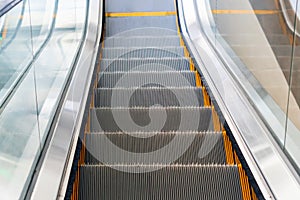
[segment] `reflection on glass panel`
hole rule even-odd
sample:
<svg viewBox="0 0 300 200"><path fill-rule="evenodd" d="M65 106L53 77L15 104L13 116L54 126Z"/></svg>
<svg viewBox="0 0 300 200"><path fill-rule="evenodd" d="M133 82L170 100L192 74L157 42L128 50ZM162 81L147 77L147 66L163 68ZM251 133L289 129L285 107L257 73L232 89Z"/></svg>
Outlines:
<svg viewBox="0 0 300 200"><path fill-rule="evenodd" d="M248 0L244 1L226 0L210 0L210 6L213 24L211 28L213 35L209 35L216 48L224 49L237 66L237 70L241 71L251 84L265 104L255 105L258 110L264 118L265 122L268 123L273 132L276 139L282 147L287 144L286 149L291 156L300 167L300 150L299 146L300 138L300 111L299 107L300 103L300 51L299 46L300 42L299 38L300 26L294 27L294 23L296 10L296 0ZM294 33L296 37L295 46L293 41ZM249 96L250 100L256 101L250 94ZM298 12L297 24L299 20L300 12ZM272 118L270 116L271 112Z"/></svg>
<svg viewBox="0 0 300 200"><path fill-rule="evenodd" d="M290 68L292 51L292 32L285 22L284 13L281 9L280 5L278 1L270 0L260 1L262 0L245 1L211 0L211 6L216 5L212 11L218 32L215 37L224 41L229 45L228 51L232 51L231 56L241 70L268 107L274 114L277 119L277 123L281 125L279 129L275 130L277 139L283 144L284 140L285 126L285 114L287 110L288 93L289 89L288 84L288 76Z"/></svg>
<svg viewBox="0 0 300 200"><path fill-rule="evenodd" d="M42 46L47 40L51 33L51 31L54 27L55 23L55 18L57 11L57 9L56 9L58 1L49 0L45 1L35 0L30 0L31 10L31 16L32 16L31 20L32 30L33 44L34 54L36 54L42 47Z"/></svg>
<svg viewBox="0 0 300 200"><path fill-rule="evenodd" d="M293 58L292 63L290 68L291 70L289 74L288 73L289 79L289 85L290 89L289 98L287 121L285 148L290 156L295 162L298 167L298 171L300 168L300 114L299 116L300 110L300 36L299 32L300 14L298 9L298 16L295 18L296 22L294 38L294 47ZM294 11L296 7L296 0L289 5L291 7L290 14L295 13ZM299 4L298 7L299 10Z"/></svg>
<svg viewBox="0 0 300 200"><path fill-rule="evenodd" d="M23 1L23 5L19 5L17 6L7 14L1 17L0 20L0 27L1 33L0 38L1 44L1 48L11 40L14 35L15 35L16 31L15 31L18 26L20 20L15 20L19 18L23 15L25 5Z"/></svg>
<svg viewBox="0 0 300 200"><path fill-rule="evenodd" d="M23 0L23 2L9 12L4 16L0 18L1 37L0 44L0 164L0 187L1 199L19 199L24 192L31 177L41 150L43 146L63 91L64 90L83 40L86 16L86 11L87 1L75 0L49 0L45 1L35 0Z"/></svg>
<svg viewBox="0 0 300 200"><path fill-rule="evenodd" d="M24 186L28 181L27 177L30 172L32 172L32 165L37 157L36 156L40 148L39 130L38 129L37 113L34 86L35 88L34 73L29 73L24 80L22 85L20 86L20 90L17 91L3 111L0 116L0 183L1 195L3 199L18 199Z"/></svg>
<svg viewBox="0 0 300 200"><path fill-rule="evenodd" d="M28 5L26 0L24 2L19 4L7 14L1 17L3 24L1 32L0 51L0 106L7 96L10 91L11 93L11 88L15 83L19 76L22 75L28 64L32 58L32 54L30 28L30 19Z"/></svg>
<svg viewBox="0 0 300 200"><path fill-rule="evenodd" d="M38 58L34 65L37 78L37 95L39 115L41 135L42 143L43 143L50 124L50 122L54 114L68 76L72 68L76 53L79 49L81 43L86 15L85 11L86 9L86 2L77 0L78 1L60 0L56 16L55 27L53 28L53 32L50 39ZM78 10L78 14L74 14L76 10Z"/></svg>

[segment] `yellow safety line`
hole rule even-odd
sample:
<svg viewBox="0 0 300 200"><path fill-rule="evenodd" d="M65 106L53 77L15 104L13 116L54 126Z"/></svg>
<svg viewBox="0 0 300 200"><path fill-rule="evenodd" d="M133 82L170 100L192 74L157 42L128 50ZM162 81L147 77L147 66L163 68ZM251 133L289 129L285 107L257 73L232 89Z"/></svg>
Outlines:
<svg viewBox="0 0 300 200"><path fill-rule="evenodd" d="M206 90L204 86L202 88L203 97L204 101L204 105L207 106L208 104L206 94Z"/></svg>
<svg viewBox="0 0 300 200"><path fill-rule="evenodd" d="M7 27L5 27L2 33L2 39L5 39L7 34Z"/></svg>
<svg viewBox="0 0 300 200"><path fill-rule="evenodd" d="M241 164L238 164L238 169L240 176L241 187L242 191L243 199L246 200L251 200L250 188L249 185L248 178Z"/></svg>
<svg viewBox="0 0 300 200"><path fill-rule="evenodd" d="M264 15L277 14L281 12L278 10L212 10L212 13L215 14L253 14Z"/></svg>
<svg viewBox="0 0 300 200"><path fill-rule="evenodd" d="M205 87L202 87L202 89L204 100L204 105L207 106L211 106L210 98ZM198 76L200 77L199 74Z"/></svg>
<svg viewBox="0 0 300 200"><path fill-rule="evenodd" d="M87 122L86 124L85 131L88 133L90 133L90 112L89 110ZM91 104L90 107L91 109Z"/></svg>
<svg viewBox="0 0 300 200"><path fill-rule="evenodd" d="M244 200L251 200L251 197L249 185L248 178L241 164L238 164L238 169L240 176L241 185L243 197Z"/></svg>
<svg viewBox="0 0 300 200"><path fill-rule="evenodd" d="M190 69L191 71L195 71L195 67L192 59L190 56L189 60L190 64Z"/></svg>
<svg viewBox="0 0 300 200"><path fill-rule="evenodd" d="M240 161L237 155L236 151L234 151L234 155L236 163L237 164L240 177L241 186L243 198L245 200L249 200L253 199L251 197L250 185L248 180L248 176L246 174L245 170L244 170Z"/></svg>
<svg viewBox="0 0 300 200"><path fill-rule="evenodd" d="M177 14L176 11L163 11L159 12L122 12L118 13L110 12L105 14L106 17L139 17L150 16L148 17L155 16L166 16L175 15Z"/></svg>
<svg viewBox="0 0 300 200"><path fill-rule="evenodd" d="M4 28L2 34L2 39L5 39L7 35L7 28L8 30L7 25L7 20L5 20L5 23Z"/></svg>
<svg viewBox="0 0 300 200"><path fill-rule="evenodd" d="M217 113L213 105L212 106L212 114L214 125L214 130L218 132L221 131L221 126L219 118Z"/></svg>
<svg viewBox="0 0 300 200"><path fill-rule="evenodd" d="M77 165L77 169L75 178L72 189L71 199L74 200L78 200L79 194L78 190L79 192L80 175L80 166L84 164L85 156L85 141L86 131L84 134L84 140L82 144L82 147L80 153L79 161Z"/></svg>
<svg viewBox="0 0 300 200"><path fill-rule="evenodd" d="M180 33L178 33L180 40L179 39L180 43L180 46L184 46L184 42Z"/></svg>
<svg viewBox="0 0 300 200"><path fill-rule="evenodd" d="M223 135L224 145L226 157L226 163L230 165L234 165L234 161L232 149L232 146L228 136L227 135L225 130L223 130L222 133Z"/></svg>
<svg viewBox="0 0 300 200"><path fill-rule="evenodd" d="M252 200L258 200L258 199L255 192L253 188L251 188L252 194Z"/></svg>
<svg viewBox="0 0 300 200"><path fill-rule="evenodd" d="M236 153L236 151L234 151L234 155L235 163L237 164L241 164L241 163Z"/></svg>
<svg viewBox="0 0 300 200"><path fill-rule="evenodd" d="M184 54L186 58L189 58L190 56L186 46L185 45L183 46L184 50Z"/></svg>
<svg viewBox="0 0 300 200"><path fill-rule="evenodd" d="M196 80L196 87L202 87L201 80L199 75L197 71L194 71Z"/></svg>

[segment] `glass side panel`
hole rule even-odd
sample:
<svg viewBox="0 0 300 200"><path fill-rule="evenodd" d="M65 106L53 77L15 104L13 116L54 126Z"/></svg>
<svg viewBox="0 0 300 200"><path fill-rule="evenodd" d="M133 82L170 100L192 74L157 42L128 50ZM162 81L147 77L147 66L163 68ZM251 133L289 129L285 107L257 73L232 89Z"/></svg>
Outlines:
<svg viewBox="0 0 300 200"><path fill-rule="evenodd" d="M36 101L35 78L34 73L29 72L23 79L19 86L19 90L15 91L14 96L8 99L5 104L1 104L0 123L0 191L3 199L19 199L24 186L28 184L28 175L32 170L32 166L36 159L40 148L40 142L38 124ZM0 18L4 19L4 25L2 31L2 42L0 48L0 57L1 79L2 83L0 95L2 99L6 98L15 81L25 73L24 69L29 62L33 59L33 49L31 41L32 39L30 31L30 11L28 1L24 1L24 3L20 4L4 16Z"/></svg>
<svg viewBox="0 0 300 200"><path fill-rule="evenodd" d="M31 41L30 24L29 5L26 0L17 6L10 12L0 18L5 22L1 31L2 39L0 45L0 106L11 91L11 88L15 85L26 69L28 65L32 59L32 50Z"/></svg>
<svg viewBox="0 0 300 200"><path fill-rule="evenodd" d="M288 141L293 142L287 150L296 162L300 164L300 151L298 150L300 141L300 112L299 108L300 102L298 75L298 56L300 56L298 36L295 37L297 41L294 43L295 21L295 13L297 13L296 1L292 0L248 0L244 1L226 0L209 0L208 7L211 11L212 32L209 35L210 39L218 49L223 49L234 63L235 65L231 70L242 72L243 76L247 78L254 90L255 94L247 88L244 88L249 97L278 142L283 149ZM263 101L257 101L257 96Z"/></svg>
<svg viewBox="0 0 300 200"><path fill-rule="evenodd" d="M43 44L47 42L47 37L51 34L55 24L55 17L57 13L56 6L57 8L57 1L49 0L44 1L36 0L30 0L31 4L31 16L32 16L31 20L32 32L33 42L34 54L37 54L38 52L41 48Z"/></svg>
<svg viewBox="0 0 300 200"><path fill-rule="evenodd" d="M75 0L48 0L44 1L36 0L24 0L22 3L15 7L6 14L0 18L0 31L1 36L0 45L0 138L0 187L1 199L18 199L23 198L25 194L34 169L44 144L67 82L75 63L77 55L80 49L85 31L85 25L87 13L87 1Z"/></svg>
<svg viewBox="0 0 300 200"><path fill-rule="evenodd" d="M298 114L300 111L300 21L300 17L299 8L300 4L299 1L293 1L292 0L290 11L290 15L292 15L294 9L298 9L297 10L298 15L294 18L296 19L295 23L293 39L293 51L292 60L290 68L290 73L287 74L288 76L290 92L289 93L289 100L287 117L286 132L285 145L284 147L291 158L294 160L299 171L300 167L300 130L299 126L300 122L300 115ZM299 4L296 6L296 2Z"/></svg>
<svg viewBox="0 0 300 200"><path fill-rule="evenodd" d="M0 116L0 191L3 199L19 199L21 193L23 189L24 185L28 184L28 176L32 171L32 167L35 162L40 149L40 139L38 126L36 102L35 89L35 76L31 71L23 81L23 82L19 89L15 94Z"/></svg>
<svg viewBox="0 0 300 200"><path fill-rule="evenodd" d="M65 84L70 73L74 62L76 53L79 49L83 34L86 12L86 2L77 0L76 1L60 0L58 6L58 10L56 16L55 27L51 36L51 38L39 56L38 60L34 63L36 75L38 108L42 143L43 143L49 126L49 120L53 117L61 95ZM77 9L80 11L77 15L73 15Z"/></svg>

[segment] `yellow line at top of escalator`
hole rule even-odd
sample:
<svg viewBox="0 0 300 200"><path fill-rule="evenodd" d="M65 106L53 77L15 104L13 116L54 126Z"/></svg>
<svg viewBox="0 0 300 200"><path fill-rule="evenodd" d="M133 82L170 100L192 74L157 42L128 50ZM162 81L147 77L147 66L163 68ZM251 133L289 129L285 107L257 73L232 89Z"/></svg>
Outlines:
<svg viewBox="0 0 300 200"><path fill-rule="evenodd" d="M0 39L1 37L1 40L5 39L7 35L7 28L8 30L7 26L7 22L5 22L4 29L3 29Z"/></svg>
<svg viewBox="0 0 300 200"><path fill-rule="evenodd" d="M135 17L152 16L166 16L175 15L177 14L176 11L161 11L159 12L124 12L116 13L118 12L113 13L115 12L110 12L105 14L106 17Z"/></svg>
<svg viewBox="0 0 300 200"><path fill-rule="evenodd" d="M281 12L278 10L212 10L212 13L215 14L256 14L260 15L277 14Z"/></svg>

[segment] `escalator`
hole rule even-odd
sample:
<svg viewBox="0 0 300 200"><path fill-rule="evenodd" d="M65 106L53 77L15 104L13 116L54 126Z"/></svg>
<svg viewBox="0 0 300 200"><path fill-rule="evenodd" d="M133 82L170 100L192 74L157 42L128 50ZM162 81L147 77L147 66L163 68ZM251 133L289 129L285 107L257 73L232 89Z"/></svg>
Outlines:
<svg viewBox="0 0 300 200"><path fill-rule="evenodd" d="M196 69L197 64L190 53L181 35L177 17L176 7L171 0L167 0L156 6L152 1L151 10L147 10L147 4L125 2L126 7L116 11L116 1L106 2L105 38L102 43L100 51L99 62L90 104L88 110L89 114L84 134L78 144L66 197L72 199L252 199L264 199L228 128L220 118L221 114L203 77Z"/></svg>

